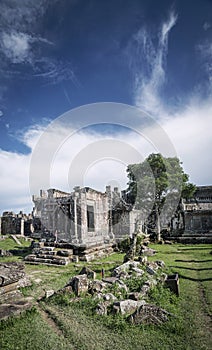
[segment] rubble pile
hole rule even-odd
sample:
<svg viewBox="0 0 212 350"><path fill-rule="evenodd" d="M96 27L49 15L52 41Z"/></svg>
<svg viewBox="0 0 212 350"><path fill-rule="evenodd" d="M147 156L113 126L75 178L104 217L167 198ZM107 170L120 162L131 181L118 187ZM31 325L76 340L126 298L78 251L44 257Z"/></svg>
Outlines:
<svg viewBox="0 0 212 350"><path fill-rule="evenodd" d="M143 263L131 260L124 263L113 270L110 277L106 277L102 276L102 280L96 279L96 273L87 267L85 267L75 276L68 282L64 288L55 293L62 293L66 292L73 294L78 298L87 293L91 295L97 301L96 312L99 315L106 315L110 313L116 314L119 313L127 316L128 321L134 324L159 324L168 320L170 314L156 305L148 304L148 294L151 288L157 285L157 283L164 283L168 276L162 271L165 266L164 261L149 262L145 260ZM132 281L135 281L134 286Z"/></svg>
<svg viewBox="0 0 212 350"><path fill-rule="evenodd" d="M31 281L29 279L25 274L24 269L24 264L15 262L9 262L7 263L0 263L0 319L3 319L15 314L19 314L23 311L32 307L32 305L29 299L24 298L19 289L21 287L25 287L31 285Z"/></svg>

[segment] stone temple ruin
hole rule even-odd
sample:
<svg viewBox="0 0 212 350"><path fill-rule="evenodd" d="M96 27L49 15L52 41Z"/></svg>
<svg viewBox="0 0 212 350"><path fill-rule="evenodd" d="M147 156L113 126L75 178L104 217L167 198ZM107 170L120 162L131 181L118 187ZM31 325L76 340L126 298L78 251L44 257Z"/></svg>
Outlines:
<svg viewBox="0 0 212 350"><path fill-rule="evenodd" d="M112 190L108 185L105 192L100 192L88 187L81 188L76 186L71 193L64 192L56 189L40 190L40 196L33 195L34 208L32 214L26 215L21 212L17 215L11 212L4 212L1 218L1 234L18 234L40 239L44 240L48 242L52 242L59 247L72 249L72 256L81 256L82 260L86 260L89 256L93 258L98 256L102 256L111 252L113 246L122 239L128 237L132 237L135 231L135 227L139 221L140 231L144 230L142 216L142 212L134 209L132 205L128 203L124 200L124 191L122 195L116 187ZM171 239L186 243L199 242L212 242L212 186L199 186L191 199L182 201L179 209L175 216L171 218L171 222L167 222L161 218L162 226L162 230L166 232L168 239ZM43 255L47 255L46 250Z"/></svg>

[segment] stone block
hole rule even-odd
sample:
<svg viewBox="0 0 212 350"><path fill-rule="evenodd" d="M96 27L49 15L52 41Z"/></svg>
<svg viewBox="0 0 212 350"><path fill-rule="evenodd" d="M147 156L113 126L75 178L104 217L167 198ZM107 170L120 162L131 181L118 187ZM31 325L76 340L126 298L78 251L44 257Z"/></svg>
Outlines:
<svg viewBox="0 0 212 350"><path fill-rule="evenodd" d="M80 275L86 274L89 279L91 279L95 280L96 278L96 273L92 270L87 267L83 267L79 274Z"/></svg>
<svg viewBox="0 0 212 350"><path fill-rule="evenodd" d="M89 280L86 274L82 275L78 275L72 278L71 285L75 294L78 296L83 293L86 293L88 290L89 284Z"/></svg>

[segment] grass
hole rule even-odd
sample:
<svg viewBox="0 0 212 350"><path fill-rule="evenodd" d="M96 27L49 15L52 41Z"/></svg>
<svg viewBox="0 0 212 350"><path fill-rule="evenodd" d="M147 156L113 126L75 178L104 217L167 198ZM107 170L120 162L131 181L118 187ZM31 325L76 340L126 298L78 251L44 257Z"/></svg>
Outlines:
<svg viewBox="0 0 212 350"><path fill-rule="evenodd" d="M180 277L180 297L176 297L167 290L159 286L153 289L150 295L150 302L156 303L175 315L165 324L158 326L149 325L132 326L121 316L99 316L94 314L95 304L92 298L85 297L79 302L71 302L69 294L40 302L35 311L25 313L21 316L0 323L0 350L6 350L21 349L19 350L31 349L36 350L57 348L59 350L67 349L92 350L120 349L127 350L170 350L207 350L212 349L212 340L211 336L212 326L212 264L211 245L195 245L191 246L175 244L173 245L151 245L158 253L147 260L163 260L166 264L169 273L178 273ZM79 272L86 263L77 263L58 268L56 267L26 265L26 271L34 281L32 287L24 289L24 294L32 296L36 299L42 294L44 289L52 289L56 290L64 286L71 277ZM86 264L92 269L96 271L99 279L102 267L105 271L105 275L109 275L113 268L122 263L124 254L115 253L106 258ZM132 285L136 290L137 286L133 281ZM35 281L40 278L40 282Z"/></svg>

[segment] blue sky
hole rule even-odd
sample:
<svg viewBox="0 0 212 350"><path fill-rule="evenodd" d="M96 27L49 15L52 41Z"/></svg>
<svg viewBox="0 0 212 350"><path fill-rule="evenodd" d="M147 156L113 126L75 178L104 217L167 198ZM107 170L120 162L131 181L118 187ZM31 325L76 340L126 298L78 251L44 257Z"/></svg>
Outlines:
<svg viewBox="0 0 212 350"><path fill-rule="evenodd" d="M157 0L107 0L83 0L1 0L0 29L0 145L1 192L0 210L30 210L29 168L31 156L40 136L48 124L69 110L88 104L102 102L110 102L126 104L137 107L151 115L167 134L192 181L199 185L212 184L211 170L212 82L212 2L208 0L183 1ZM111 159L99 159L93 168L89 166L84 184L101 190L109 183L124 186L126 179L124 162L115 162ZM92 128L77 133L72 141L71 151L74 157L92 142L104 139L106 134L115 139L119 134L119 139L126 142L136 148L134 135L120 127L117 129L112 126L105 132L100 115L99 120L100 127ZM51 186L68 190L54 165ZM67 158L63 166L60 159L60 166L68 169ZM107 172L111 170L106 179L100 177Z"/></svg>

